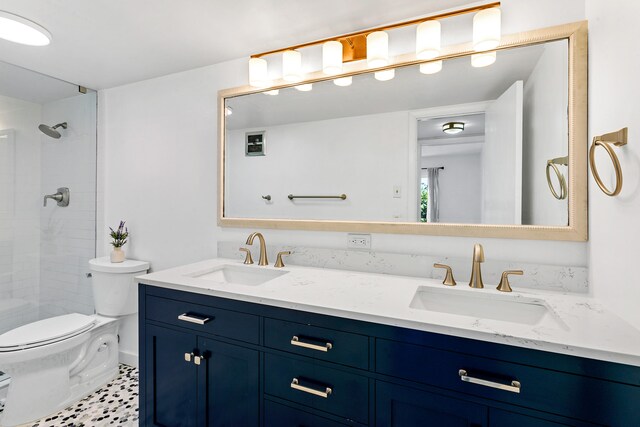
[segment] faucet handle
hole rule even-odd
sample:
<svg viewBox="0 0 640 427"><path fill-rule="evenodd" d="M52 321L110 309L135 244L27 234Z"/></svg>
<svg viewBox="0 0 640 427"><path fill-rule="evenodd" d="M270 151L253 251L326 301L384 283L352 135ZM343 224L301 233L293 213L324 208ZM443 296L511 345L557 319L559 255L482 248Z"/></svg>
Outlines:
<svg viewBox="0 0 640 427"><path fill-rule="evenodd" d="M446 274L444 279L442 283L445 285L450 286L456 286L456 282L453 276L452 268L450 266L442 264L435 263L434 262L433 267L438 268L442 268L446 269Z"/></svg>
<svg viewBox="0 0 640 427"><path fill-rule="evenodd" d="M291 251L282 251L277 254L277 259L274 265L274 267L279 268L285 267L285 265L282 260L282 256L285 255L291 255Z"/></svg>
<svg viewBox="0 0 640 427"><path fill-rule="evenodd" d="M507 270L502 273L501 279L499 284L496 289L502 292L512 292L512 289L509 282L508 275L522 275L525 273L521 270Z"/></svg>
<svg viewBox="0 0 640 427"><path fill-rule="evenodd" d="M254 263L250 250L247 248L240 248L239 250L246 253L244 264L252 264Z"/></svg>

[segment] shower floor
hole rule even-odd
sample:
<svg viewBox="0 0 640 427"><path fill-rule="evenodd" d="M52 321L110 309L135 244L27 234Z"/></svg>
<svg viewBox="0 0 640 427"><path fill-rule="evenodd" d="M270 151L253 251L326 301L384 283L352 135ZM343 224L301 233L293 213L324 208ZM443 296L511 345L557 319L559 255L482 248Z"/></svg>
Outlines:
<svg viewBox="0 0 640 427"><path fill-rule="evenodd" d="M138 369L121 364L119 376L111 382L95 392L62 411L31 423L25 424L21 427L95 427L120 426L137 426L139 417L138 398Z"/></svg>

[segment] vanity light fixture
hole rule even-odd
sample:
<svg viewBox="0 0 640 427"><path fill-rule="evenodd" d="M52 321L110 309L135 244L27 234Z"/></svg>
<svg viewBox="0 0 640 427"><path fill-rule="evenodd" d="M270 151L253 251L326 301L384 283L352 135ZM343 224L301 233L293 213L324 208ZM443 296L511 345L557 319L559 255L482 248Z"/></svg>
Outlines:
<svg viewBox="0 0 640 427"><path fill-rule="evenodd" d="M250 85L256 87L268 87L273 84L268 77L266 61L264 57L276 54L282 54L282 79L288 83L296 83L303 80L301 49L322 44L322 70L325 75L339 75L343 73L343 63L366 60L366 68L384 68L375 72L375 78L382 81L391 80L394 76L394 69L383 69L393 65L393 60L389 56L389 36L388 31L407 26L416 26L416 46L414 63L419 63L421 74L433 74L439 72L444 64L437 59L441 54L441 20L456 16L475 13L473 21L473 50L480 53L472 55L472 65L476 67L489 65L495 62L496 52L491 51L499 47L501 36L501 21L500 2L492 2L484 4L476 4L462 9L445 11L419 18L360 31L252 55L249 63L250 73ZM349 75L333 80L337 86L346 86L352 81ZM363 70L361 66L353 69L357 74Z"/></svg>
<svg viewBox="0 0 640 427"><path fill-rule="evenodd" d="M296 50L286 50L283 54L282 58L283 78L285 81L292 82L298 82L303 79L302 72L302 56L300 52Z"/></svg>
<svg viewBox="0 0 640 427"><path fill-rule="evenodd" d="M334 84L338 86L344 87L349 86L352 84L352 77L350 76L347 77L339 78L333 80Z"/></svg>
<svg viewBox="0 0 640 427"><path fill-rule="evenodd" d="M495 63L497 55L495 51L487 52L475 54L471 55L471 65L476 68L485 67Z"/></svg>
<svg viewBox="0 0 640 427"><path fill-rule="evenodd" d="M375 79L379 81L387 81L393 79L395 76L395 71L394 69L390 69L388 70L387 70L376 72L374 74Z"/></svg>
<svg viewBox="0 0 640 427"><path fill-rule="evenodd" d="M334 75L342 73L343 61L343 45L338 41L333 40L324 43L322 48L323 60L323 73L330 75Z"/></svg>
<svg viewBox="0 0 640 427"><path fill-rule="evenodd" d="M296 90L303 92L307 92L312 90L313 85L309 83L310 84L305 84L294 86Z"/></svg>
<svg viewBox="0 0 640 427"><path fill-rule="evenodd" d="M279 94L279 90L275 89L277 90L271 90L263 92L261 93L264 93L266 95L274 96Z"/></svg>
<svg viewBox="0 0 640 427"><path fill-rule="evenodd" d="M448 134L450 135L457 134L463 131L464 131L465 123L461 122L448 122L444 124L443 123L442 128L443 132Z"/></svg>
<svg viewBox="0 0 640 427"><path fill-rule="evenodd" d="M44 28L34 22L20 16L4 11L0 11L0 38L16 43L33 46L45 46L50 44L52 37L50 33Z"/></svg>
<svg viewBox="0 0 640 427"><path fill-rule="evenodd" d="M387 66L389 64L388 47L388 34L383 31L376 31L367 35L366 39L367 59L367 64L369 68L375 68Z"/></svg>

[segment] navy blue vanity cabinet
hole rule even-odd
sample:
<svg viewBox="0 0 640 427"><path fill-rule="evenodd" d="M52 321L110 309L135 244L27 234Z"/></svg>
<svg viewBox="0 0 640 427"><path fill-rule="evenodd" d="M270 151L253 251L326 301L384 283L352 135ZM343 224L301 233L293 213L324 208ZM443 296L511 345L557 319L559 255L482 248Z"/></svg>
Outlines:
<svg viewBox="0 0 640 427"><path fill-rule="evenodd" d="M454 426L477 427L640 426L640 368L631 366L360 321L142 285L140 289L140 362L141 426L326 427L391 427Z"/></svg>

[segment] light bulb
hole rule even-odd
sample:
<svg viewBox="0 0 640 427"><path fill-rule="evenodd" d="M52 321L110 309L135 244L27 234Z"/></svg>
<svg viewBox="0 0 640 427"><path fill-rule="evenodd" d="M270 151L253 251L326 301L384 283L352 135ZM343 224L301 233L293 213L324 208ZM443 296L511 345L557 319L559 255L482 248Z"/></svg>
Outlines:
<svg viewBox="0 0 640 427"><path fill-rule="evenodd" d="M301 53L297 51L293 50L288 50L283 53L283 80L291 82L298 82L302 80L302 60Z"/></svg>
<svg viewBox="0 0 640 427"><path fill-rule="evenodd" d="M343 60L343 45L338 41L328 41L323 44L322 52L323 54L323 71L325 74L332 75L340 74L342 72Z"/></svg>
<svg viewBox="0 0 640 427"><path fill-rule="evenodd" d="M388 34L383 31L377 31L367 35L366 39L367 53L367 64L369 68L376 68L385 66L389 64L388 49Z"/></svg>
<svg viewBox="0 0 640 427"><path fill-rule="evenodd" d="M496 61L497 56L495 51L490 52L475 54L471 55L471 65L476 68L486 67L492 64Z"/></svg>
<svg viewBox="0 0 640 427"><path fill-rule="evenodd" d="M477 12L473 20L473 46L474 50L479 52L494 49L499 45L501 37L501 10L498 8L490 8Z"/></svg>
<svg viewBox="0 0 640 427"><path fill-rule="evenodd" d="M441 41L441 25L439 21L426 21L417 26L416 33L416 57L419 59L426 60L435 58L440 55Z"/></svg>

